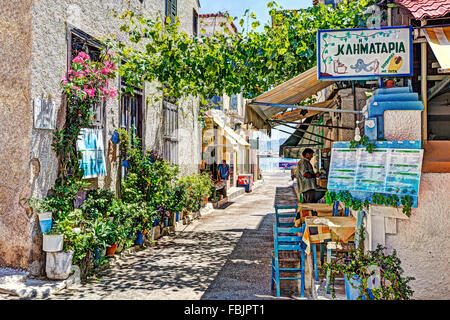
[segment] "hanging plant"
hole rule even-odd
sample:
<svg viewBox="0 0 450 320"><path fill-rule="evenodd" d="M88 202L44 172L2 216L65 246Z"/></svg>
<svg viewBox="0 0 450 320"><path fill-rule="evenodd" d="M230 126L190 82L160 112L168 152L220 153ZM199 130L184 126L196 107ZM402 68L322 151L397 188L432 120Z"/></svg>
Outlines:
<svg viewBox="0 0 450 320"><path fill-rule="evenodd" d="M369 209L371 203L377 205L391 206L392 207L398 208L399 203L403 206L402 211L406 216L410 217L411 213L411 209L414 202L412 197L408 195L402 196L400 197L396 195L387 195L379 193L374 193L371 198L371 201L367 200L362 201L358 199L352 197L351 193L347 190L336 193L336 192L327 190L325 195L326 203L331 206L337 201L344 203L346 208L350 208L355 211L360 211L364 208Z"/></svg>

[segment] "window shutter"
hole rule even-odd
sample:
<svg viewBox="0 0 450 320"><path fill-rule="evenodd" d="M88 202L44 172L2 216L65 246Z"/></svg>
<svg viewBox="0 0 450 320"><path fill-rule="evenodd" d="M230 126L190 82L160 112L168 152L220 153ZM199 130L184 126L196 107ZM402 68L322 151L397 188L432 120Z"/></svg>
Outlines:
<svg viewBox="0 0 450 320"><path fill-rule="evenodd" d="M177 16L177 0L171 0L171 6L172 10L171 13L173 16L173 17Z"/></svg>
<svg viewBox="0 0 450 320"><path fill-rule="evenodd" d="M166 17L169 17L171 20L172 23L174 21L176 16L177 16L177 0L166 0Z"/></svg>

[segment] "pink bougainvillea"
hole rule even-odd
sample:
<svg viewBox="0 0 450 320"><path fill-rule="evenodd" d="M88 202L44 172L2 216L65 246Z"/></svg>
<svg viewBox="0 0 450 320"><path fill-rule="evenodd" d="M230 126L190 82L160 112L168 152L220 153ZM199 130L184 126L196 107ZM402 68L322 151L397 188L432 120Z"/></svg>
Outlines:
<svg viewBox="0 0 450 320"><path fill-rule="evenodd" d="M107 53L102 61L98 62L92 61L89 55L84 52L80 52L72 61L72 68L67 72L67 76L62 77L61 82L61 86L66 94L69 96L80 98L84 100L89 99L96 101L106 101L117 96L117 90L113 88L108 88L108 80L115 78L116 69L116 65L113 59L116 56L112 53Z"/></svg>

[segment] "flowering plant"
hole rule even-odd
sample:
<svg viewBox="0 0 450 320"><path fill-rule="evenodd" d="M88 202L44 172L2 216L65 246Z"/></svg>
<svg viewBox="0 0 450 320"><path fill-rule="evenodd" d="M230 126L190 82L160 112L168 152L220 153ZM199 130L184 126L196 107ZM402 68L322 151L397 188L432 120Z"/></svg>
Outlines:
<svg viewBox="0 0 450 320"><path fill-rule="evenodd" d="M116 66L114 61L115 53L107 53L102 61L98 62L92 61L87 53L81 51L72 61L72 68L68 71L67 76L63 76L61 80L61 86L66 94L69 96L74 96L83 99L90 98L97 101L104 101L117 96L117 90L113 88L108 88L109 80L115 78Z"/></svg>
<svg viewBox="0 0 450 320"><path fill-rule="evenodd" d="M62 77L60 84L63 91L67 98L67 108L65 128L55 131L52 147L55 152L59 157L59 161L60 171L59 176L63 181L68 176L72 176L78 179L83 178L83 173L79 167L80 153L76 151L76 142L80 133L81 129L91 126L94 120L94 109L95 105L109 99L117 96L117 90L113 88L109 88L109 80L114 79L116 75L116 70L115 55L112 53L105 53L100 61L92 61L89 55L84 52L80 52L72 61L71 67L66 76Z"/></svg>

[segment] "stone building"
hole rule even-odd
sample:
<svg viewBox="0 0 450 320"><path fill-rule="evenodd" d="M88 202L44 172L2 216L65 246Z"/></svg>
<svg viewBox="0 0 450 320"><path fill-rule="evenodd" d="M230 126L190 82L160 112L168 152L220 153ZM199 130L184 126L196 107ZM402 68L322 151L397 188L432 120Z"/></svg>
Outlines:
<svg viewBox="0 0 450 320"><path fill-rule="evenodd" d="M110 10L131 9L152 18L177 15L180 19L182 30L190 34L198 34L198 11L200 4L198 0L102 0L98 1L78 0L57 1L51 0L16 0L3 2L0 11L0 50L2 57L0 64L0 128L3 138L0 146L0 266L28 269L33 273L40 273L42 257L41 248L42 240L37 216L25 205L28 198L35 197L43 198L54 185L58 168L57 159L51 147L54 129L64 125L65 107L59 84L61 77L67 72L71 59L81 50L87 50L94 57L100 45L96 40L114 33L120 39L126 38L119 30L121 23L109 14ZM154 84L145 84L143 91L134 96L122 95L97 110L97 121L95 125L103 134L106 175L89 180L93 187L108 188L117 192L120 185L121 169L117 148L109 141L115 129L122 127L129 129L131 124L135 125L146 149L157 149L172 163L180 165L182 174L196 173L200 162L201 130L197 123L198 99L188 98L178 101L181 106L190 106L188 114L182 114L177 106L161 99L155 103L155 96L161 97ZM119 90L122 83L119 76L112 86Z"/></svg>

